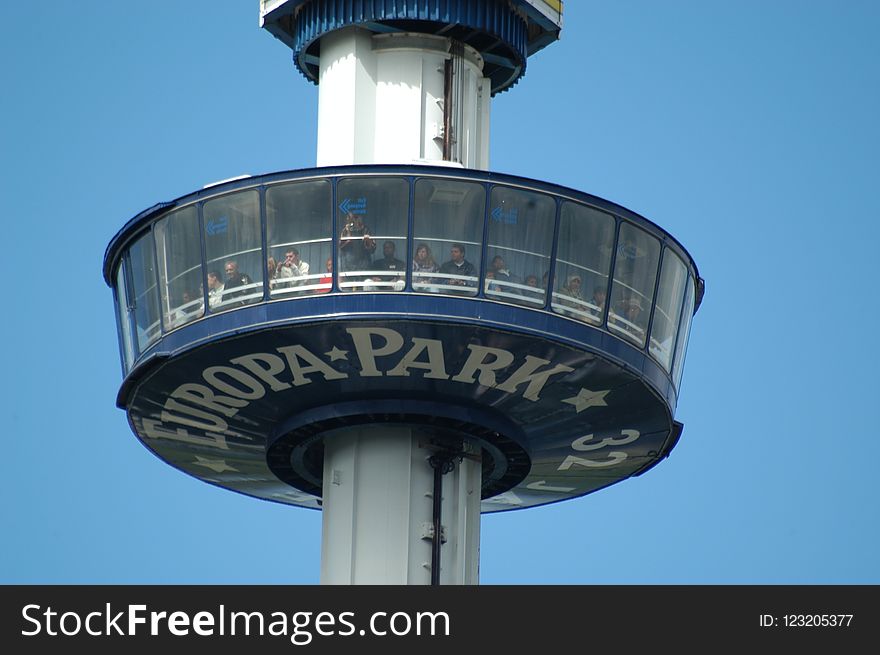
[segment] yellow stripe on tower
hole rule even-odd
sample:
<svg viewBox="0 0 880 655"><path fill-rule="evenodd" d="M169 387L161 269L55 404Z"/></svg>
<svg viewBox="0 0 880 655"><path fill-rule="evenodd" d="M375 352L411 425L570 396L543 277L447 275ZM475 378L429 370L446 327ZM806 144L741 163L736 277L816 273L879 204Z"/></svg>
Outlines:
<svg viewBox="0 0 880 655"><path fill-rule="evenodd" d="M545 4L549 6L560 14L564 13L563 12L563 4L562 0L543 0Z"/></svg>

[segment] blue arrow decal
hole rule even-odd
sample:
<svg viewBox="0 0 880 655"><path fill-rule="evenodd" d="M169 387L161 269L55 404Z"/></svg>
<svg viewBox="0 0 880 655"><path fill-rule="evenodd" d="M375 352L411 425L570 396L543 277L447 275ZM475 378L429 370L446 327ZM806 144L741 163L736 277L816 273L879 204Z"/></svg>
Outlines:
<svg viewBox="0 0 880 655"><path fill-rule="evenodd" d="M507 224L515 225L518 221L518 208L512 208L508 211L505 212L501 206L493 208L490 214L490 216L494 221Z"/></svg>
<svg viewBox="0 0 880 655"><path fill-rule="evenodd" d="M206 233L211 236L219 234L223 234L227 232L228 224L228 217L224 216L214 220L206 221L205 228Z"/></svg>
<svg viewBox="0 0 880 655"><path fill-rule="evenodd" d="M355 198L357 199L345 198L339 205L339 210L344 214L353 213L351 214L367 215L367 197Z"/></svg>

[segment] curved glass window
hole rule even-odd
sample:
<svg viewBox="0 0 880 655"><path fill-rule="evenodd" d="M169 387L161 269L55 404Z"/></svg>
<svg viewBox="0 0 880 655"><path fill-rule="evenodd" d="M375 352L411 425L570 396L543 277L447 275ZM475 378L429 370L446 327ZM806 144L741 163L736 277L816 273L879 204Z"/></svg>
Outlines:
<svg viewBox="0 0 880 655"><path fill-rule="evenodd" d="M152 232L147 232L130 247L128 253L127 269L130 271L131 297L129 301L134 313L137 350L139 354L143 352L161 335L161 326L157 283L155 250Z"/></svg>
<svg viewBox="0 0 880 655"><path fill-rule="evenodd" d="M680 382L697 293L689 256L660 229L587 194L558 193L555 187L508 176L412 167L362 167L340 171L315 169L202 190L184 198L185 207L170 207L122 230L114 239L105 262L114 289L122 359L126 375L163 334L213 313L244 307L254 303L310 297L304 304L323 304L314 296L335 291L384 293L405 291L484 299L539 310L550 309L556 315L604 330L640 350L668 373L677 389Z"/></svg>
<svg viewBox="0 0 880 655"><path fill-rule="evenodd" d="M403 291L406 279L406 246L408 227L409 185L407 179L386 177L345 178L337 184L339 286L342 291Z"/></svg>
<svg viewBox="0 0 880 655"><path fill-rule="evenodd" d="M555 220L556 204L553 198L545 195L506 187L497 186L492 189L489 213L486 278L484 282L487 297L534 307L542 307L545 303ZM535 286L527 285L526 281L533 277L536 282Z"/></svg>
<svg viewBox="0 0 880 655"><path fill-rule="evenodd" d="M644 348L646 331L651 309L660 253L660 242L642 230L627 223L621 223L609 309L608 328L616 334Z"/></svg>
<svg viewBox="0 0 880 655"><path fill-rule="evenodd" d="M213 311L224 311L260 301L263 296L263 279L266 266L261 253L262 244L258 193L255 189L231 194L205 202L203 209L203 225L207 259L207 280L209 308Z"/></svg>
<svg viewBox="0 0 880 655"><path fill-rule="evenodd" d="M660 277L660 281L651 332L649 351L661 364L668 373L671 369L672 360L682 300L684 296L687 273L685 265L681 260L670 248L664 250Z"/></svg>
<svg viewBox="0 0 880 655"><path fill-rule="evenodd" d="M133 364L135 355L132 342L131 327L129 316L130 307L126 291L125 270L121 263L117 269L116 280L117 314L125 371L127 372Z"/></svg>
<svg viewBox="0 0 880 655"><path fill-rule="evenodd" d="M423 178L415 183L412 283L414 291L422 291L472 296L477 295L485 211L485 188L479 184L450 180Z"/></svg>
<svg viewBox="0 0 880 655"><path fill-rule="evenodd" d="M612 215L575 203L567 202L562 205L558 240L554 290L552 296L552 310L595 325L602 325L604 317L614 239L615 220Z"/></svg>
<svg viewBox="0 0 880 655"><path fill-rule="evenodd" d="M266 193L267 239L269 254L267 262L267 273L271 296L285 298L329 292L332 286L332 235L331 186L328 181L319 180L292 183L270 187Z"/></svg>
<svg viewBox="0 0 880 655"><path fill-rule="evenodd" d="M197 210L195 205L170 214L156 223L154 231L158 256L161 307L164 327L168 330L176 328L202 316L204 312L204 301L203 280Z"/></svg>
<svg viewBox="0 0 880 655"><path fill-rule="evenodd" d="M684 362L689 339L689 333L694 312L695 296L695 286L694 279L688 275L686 289L685 300L682 310L681 323L676 344L675 357L673 369L673 378L675 383L676 389L680 388Z"/></svg>

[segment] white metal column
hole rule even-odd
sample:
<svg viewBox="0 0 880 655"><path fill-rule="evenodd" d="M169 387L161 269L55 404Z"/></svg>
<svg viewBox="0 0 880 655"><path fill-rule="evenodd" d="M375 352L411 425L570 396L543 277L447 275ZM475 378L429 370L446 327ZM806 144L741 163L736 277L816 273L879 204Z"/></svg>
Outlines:
<svg viewBox="0 0 880 655"><path fill-rule="evenodd" d="M437 451L430 446L430 437L416 428L404 425L382 424L342 430L325 436L321 580L321 584L404 584L425 585L431 582L433 481L434 471L427 459ZM481 463L471 455L457 462L453 471L443 476L442 521L444 542L441 548L440 584L478 584L481 474Z"/></svg>
<svg viewBox="0 0 880 655"><path fill-rule="evenodd" d="M358 28L346 28L329 34L321 39L317 165L443 163L445 62L450 58L451 41L443 37L415 34L373 34ZM491 81L482 76L483 60L477 52L465 45L458 70L458 106L453 108L453 136L460 144L461 158L456 164L469 168L488 170Z"/></svg>
<svg viewBox="0 0 880 655"><path fill-rule="evenodd" d="M360 163L373 163L373 152L375 113L376 62L372 50L372 35L368 32L354 27L330 33L321 39L317 151L317 166L346 165Z"/></svg>

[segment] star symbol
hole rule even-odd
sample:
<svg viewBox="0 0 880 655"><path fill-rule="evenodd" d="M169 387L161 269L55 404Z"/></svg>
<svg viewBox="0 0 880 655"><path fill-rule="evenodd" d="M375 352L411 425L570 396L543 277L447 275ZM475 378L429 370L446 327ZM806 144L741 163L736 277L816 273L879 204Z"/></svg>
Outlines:
<svg viewBox="0 0 880 655"><path fill-rule="evenodd" d="M590 407L607 406L605 399L610 390L598 391L592 391L583 387L576 396L560 401L566 403L573 405L577 414Z"/></svg>
<svg viewBox="0 0 880 655"><path fill-rule="evenodd" d="M193 464L205 467L219 473L226 471L239 472L236 468L229 466L224 459L214 459L206 458L196 455L196 459Z"/></svg>
<svg viewBox="0 0 880 655"><path fill-rule="evenodd" d="M313 496L294 492L284 492L280 493L272 493L271 496L277 498L286 499L295 502L307 502L315 499Z"/></svg>
<svg viewBox="0 0 880 655"><path fill-rule="evenodd" d="M332 350L324 353L330 360L331 362L341 359L347 360L348 351L342 350L334 346Z"/></svg>
<svg viewBox="0 0 880 655"><path fill-rule="evenodd" d="M511 490L507 492L494 496L484 502L495 504L519 506L523 505L523 501L514 493Z"/></svg>
<svg viewBox="0 0 880 655"><path fill-rule="evenodd" d="M564 487L547 485L546 480L540 480L529 484L525 486L531 490L565 493L575 491L575 487Z"/></svg>

